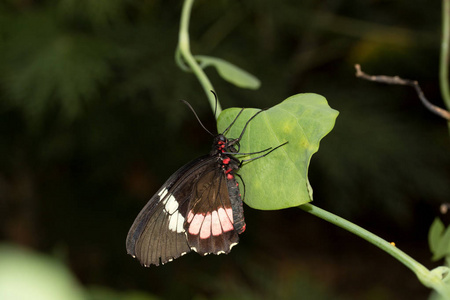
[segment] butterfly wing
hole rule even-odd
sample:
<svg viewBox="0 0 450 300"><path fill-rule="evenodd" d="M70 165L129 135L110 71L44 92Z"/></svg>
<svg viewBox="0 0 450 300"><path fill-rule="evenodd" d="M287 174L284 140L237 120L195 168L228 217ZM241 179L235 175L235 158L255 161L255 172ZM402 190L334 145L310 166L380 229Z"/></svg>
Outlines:
<svg viewBox="0 0 450 300"><path fill-rule="evenodd" d="M233 216L233 209L230 197L226 176L222 168L215 168L206 171L194 187L189 205L185 227L189 246L195 251L202 255L213 253L216 254L229 253L232 247L239 242L238 232L234 228L235 218ZM239 197L240 204L242 207L242 202Z"/></svg>
<svg viewBox="0 0 450 300"><path fill-rule="evenodd" d="M152 264L157 265L168 262L189 252L191 248L188 244L184 228L185 218L193 189L204 176L210 170L216 165L215 158L209 155L206 155L188 163L177 171L169 178L155 195L151 198L138 215L129 231L126 243L127 253L135 257L145 266Z"/></svg>

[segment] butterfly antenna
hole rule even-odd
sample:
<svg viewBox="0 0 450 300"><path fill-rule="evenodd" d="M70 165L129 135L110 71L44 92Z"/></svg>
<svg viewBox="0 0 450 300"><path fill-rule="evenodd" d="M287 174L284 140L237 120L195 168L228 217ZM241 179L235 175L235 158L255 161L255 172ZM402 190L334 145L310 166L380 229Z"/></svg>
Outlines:
<svg viewBox="0 0 450 300"><path fill-rule="evenodd" d="M261 153L267 151L269 152L267 152L262 155L252 158L244 160L241 160L240 165L241 166L243 165L241 164L248 162L264 157L268 155L279 148L289 143L288 142L287 140L286 142L274 148L271 147L264 150L252 153L248 153L250 154L254 154Z"/></svg>
<svg viewBox="0 0 450 300"><path fill-rule="evenodd" d="M243 112L244 108L242 108L235 118L229 125L222 133L223 134L225 134L231 128L238 118L242 112ZM218 104L218 98L216 94L213 90L210 90L213 94L215 97L216 102L215 105L214 115L216 118L216 112Z"/></svg>
<svg viewBox="0 0 450 300"><path fill-rule="evenodd" d="M230 124L223 132L222 134L225 134L233 125L241 114L245 108L242 108L238 114L237 114L235 118Z"/></svg>
<svg viewBox="0 0 450 300"><path fill-rule="evenodd" d="M179 100L181 101L189 107L194 114L199 123L203 128L206 132L207 132L212 136L216 136L210 132L203 124L201 121L193 108L188 102L184 100Z"/></svg>
<svg viewBox="0 0 450 300"><path fill-rule="evenodd" d="M246 123L238 139L236 140L239 141L242 139L242 138L245 132L248 125L252 119L253 119L259 114L265 110L261 110L259 111L252 116Z"/></svg>

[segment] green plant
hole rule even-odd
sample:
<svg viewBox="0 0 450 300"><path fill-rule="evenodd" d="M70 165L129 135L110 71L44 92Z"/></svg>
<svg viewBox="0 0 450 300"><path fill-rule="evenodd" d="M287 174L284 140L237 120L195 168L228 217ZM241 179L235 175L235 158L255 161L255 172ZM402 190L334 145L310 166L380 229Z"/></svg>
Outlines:
<svg viewBox="0 0 450 300"><path fill-rule="evenodd" d="M256 209L280 209L288 207L297 207L361 237L394 257L415 273L421 283L437 292L442 299L450 299L449 267L442 266L429 270L395 246L372 233L348 221L309 203L312 199L312 189L307 178L307 172L311 155L318 150L319 141L333 128L338 113L329 107L323 97L313 94L302 94L292 96L280 104L265 111L259 121L252 122L242 142L242 151L249 152L261 150L288 140L289 144L281 150L261 161L246 165L241 172L248 187L248 197L245 202ZM214 88L202 68L209 66L215 67L223 78L241 87L256 88L260 83L246 72L220 59L202 56L191 55L188 28L193 0L185 0L182 13L178 47L176 51L176 62L184 70L193 72L200 82L213 110L215 106L215 99L210 91ZM222 112L220 102L217 106L218 131L222 131L237 113L239 109L228 109ZM432 227L431 249L441 249L437 244L443 229L443 224ZM448 94L448 83L447 72L442 72L441 88L444 95ZM444 0L444 25L449 23L449 1ZM443 57L448 57L448 46L443 48ZM445 70L448 66L448 59L443 59L440 64L445 64ZM439 257L450 252L441 250ZM243 121L235 127L238 133ZM249 108L247 116L251 115L253 110ZM446 241L445 247L448 247L447 238L442 238ZM231 135L235 134L232 130Z"/></svg>

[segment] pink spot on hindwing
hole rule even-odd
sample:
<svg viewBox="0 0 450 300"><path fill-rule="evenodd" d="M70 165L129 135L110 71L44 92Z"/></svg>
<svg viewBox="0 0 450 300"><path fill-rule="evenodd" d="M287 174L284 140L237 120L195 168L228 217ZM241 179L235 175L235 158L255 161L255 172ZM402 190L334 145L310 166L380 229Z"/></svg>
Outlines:
<svg viewBox="0 0 450 300"><path fill-rule="evenodd" d="M223 231L226 232L234 229L232 222L233 222L232 211L232 209L227 207L226 212L223 208L219 208L218 211L219 218L222 228Z"/></svg>
<svg viewBox="0 0 450 300"><path fill-rule="evenodd" d="M221 234L222 233L222 229L220 221L218 212L217 211L213 211L212 214L212 234L213 236L217 236Z"/></svg>
<svg viewBox="0 0 450 300"><path fill-rule="evenodd" d="M202 239L206 239L210 237L211 235L211 224L212 220L211 213L208 212L205 217L201 228L200 234L200 238Z"/></svg>
<svg viewBox="0 0 450 300"><path fill-rule="evenodd" d="M196 235L199 234L200 230L200 229L202 226L203 221L205 218L206 217L202 214L196 214L193 218L191 223L190 224L189 229L189 233L192 234Z"/></svg>
<svg viewBox="0 0 450 300"><path fill-rule="evenodd" d="M227 208L226 211L226 213L229 219L232 223L234 222L233 219L233 213L232 208Z"/></svg>
<svg viewBox="0 0 450 300"><path fill-rule="evenodd" d="M187 219L188 224L189 223L191 223L193 218L194 218L194 213L193 215L192 211L189 211Z"/></svg>
<svg viewBox="0 0 450 300"><path fill-rule="evenodd" d="M189 224L188 233L194 235L200 235L200 239L207 239L211 237L211 235L218 236L225 232L229 231L234 230L233 221L233 213L231 208L226 208L220 207L219 209L205 214L201 213L194 215L191 210L188 214L187 221Z"/></svg>

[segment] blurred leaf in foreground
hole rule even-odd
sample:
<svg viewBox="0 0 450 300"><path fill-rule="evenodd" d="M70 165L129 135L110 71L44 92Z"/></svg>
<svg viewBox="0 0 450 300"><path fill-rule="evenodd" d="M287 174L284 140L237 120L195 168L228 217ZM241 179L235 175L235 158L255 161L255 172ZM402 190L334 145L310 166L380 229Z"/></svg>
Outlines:
<svg viewBox="0 0 450 300"><path fill-rule="evenodd" d="M445 229L445 226L439 218L436 218L430 228L428 237L430 250L433 254L432 261L436 261L446 257L447 261L450 256L450 226Z"/></svg>
<svg viewBox="0 0 450 300"><path fill-rule="evenodd" d="M57 261L43 255L37 254L15 246L3 244L0 247L0 299L31 300L77 300L86 299L80 286L66 267Z"/></svg>

